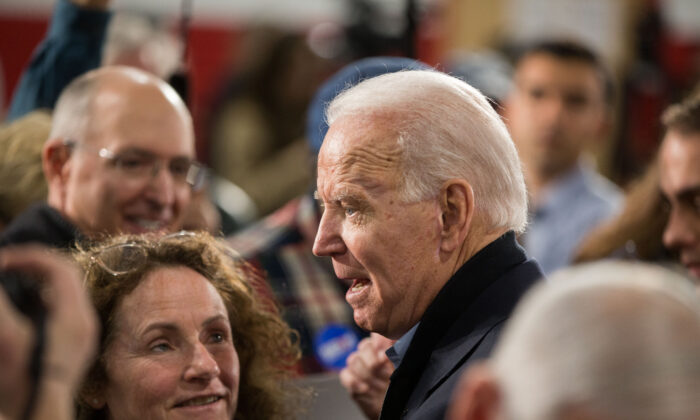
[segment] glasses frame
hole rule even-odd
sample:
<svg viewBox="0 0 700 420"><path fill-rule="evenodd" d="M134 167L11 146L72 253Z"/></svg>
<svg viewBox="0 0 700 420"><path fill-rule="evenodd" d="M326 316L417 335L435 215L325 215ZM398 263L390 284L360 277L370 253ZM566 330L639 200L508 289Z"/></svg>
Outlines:
<svg viewBox="0 0 700 420"><path fill-rule="evenodd" d="M143 244L136 241L131 241L124 243L111 245L100 249L94 254L90 256L90 261L95 264L108 273L115 277L118 277L136 271L146 263L148 258L148 254L146 249ZM105 262L102 256L109 252L121 249L121 250L130 249L140 250L143 260L134 266L122 270L116 269ZM166 235L158 240L180 239L194 237L197 235L195 232L182 230L180 231Z"/></svg>
<svg viewBox="0 0 700 420"><path fill-rule="evenodd" d="M209 174L208 168L203 164L195 160L191 160L185 176L185 182L192 190L197 191L201 190L208 182ZM98 156L113 163L119 157L116 153L106 148L99 148L83 142L79 142L73 139L69 139L64 142L64 146L70 149L81 148L87 149L95 152ZM149 176L152 180L159 173L162 168L167 166L162 163L161 159L157 159L151 170Z"/></svg>

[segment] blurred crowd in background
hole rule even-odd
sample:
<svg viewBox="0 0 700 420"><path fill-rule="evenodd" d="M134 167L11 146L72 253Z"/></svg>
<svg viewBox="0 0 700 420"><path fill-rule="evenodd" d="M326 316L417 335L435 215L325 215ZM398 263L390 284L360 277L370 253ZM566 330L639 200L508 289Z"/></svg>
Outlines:
<svg viewBox="0 0 700 420"><path fill-rule="evenodd" d="M323 212L316 206L316 163L327 129L325 107L342 90L363 79L407 69L434 68L467 82L483 93L503 119L521 159L527 192L528 228L516 238L546 275L574 263L617 257L686 266L697 287L700 241L698 191L685 191L677 180L693 179L700 166L695 160L700 94L700 6L696 0L351 0L291 6L289 0L220 2L185 0L145 5L129 0L69 0L26 2L10 0L0 6L0 247L25 241L23 230L3 229L35 203L47 201L48 220L73 222L63 243L50 245L70 249L82 239L120 232L205 230L224 241L262 275L246 286L278 301L283 319L298 335L299 354L286 361L304 374L340 369L365 333L358 328L344 297L348 285L338 279L328 258L332 253L312 249ZM152 149L131 167L124 154L58 136L80 104L81 88L74 88L63 104L55 105L60 92L74 76L64 68L50 68L50 54L75 55L85 71L117 64L142 69L144 73L115 68L90 73L87 84L98 80L130 100L110 109L133 118L156 115L147 126L133 125ZM125 218L109 207L110 198L129 191L127 176L165 184L177 192L166 209L168 226L129 208ZM125 175L122 186L104 176L75 175L87 160L70 160L77 149L94 152ZM162 162L171 152L180 154L168 162L172 185L160 179ZM140 79L152 89L148 101L129 87ZM343 349L334 360L325 360L329 342ZM75 45L62 45L61 30L72 34ZM353 394L361 409L371 418L373 411ZM91 134L98 139L108 138L108 127ZM281 336L288 327L275 317ZM110 120L105 110L94 121ZM137 141L138 133L121 141Z"/></svg>
<svg viewBox="0 0 700 420"><path fill-rule="evenodd" d="M367 56L392 55L412 57L464 78L496 100L508 91L509 61L521 43L549 37L566 37L582 42L603 57L615 80L615 122L608 141L590 147L601 171L622 187L641 172L654 154L661 135L658 117L664 108L687 93L700 72L700 12L695 2L679 0L604 0L590 1L504 0L485 2L470 0L348 0L330 5L298 6L295 14L284 12L291 7L283 1L261 2L255 8L241 1L218 5L205 1L187 0L150 5L116 0L111 7L115 10L104 51L104 62L137 65L166 78L177 72L186 72L189 103L195 119L198 158L213 167L216 173L241 187L249 195L259 216L269 213L306 186L307 177L292 168L300 155L304 111L316 87L330 74L352 60ZM27 3L10 1L0 7L0 64L2 68L0 113L5 114L20 73L43 34L51 13L51 1ZM268 179L255 176L266 171L267 165L285 168L290 176L280 185L271 185ZM264 197L258 192L263 179L271 193ZM222 142L223 136L241 140Z"/></svg>

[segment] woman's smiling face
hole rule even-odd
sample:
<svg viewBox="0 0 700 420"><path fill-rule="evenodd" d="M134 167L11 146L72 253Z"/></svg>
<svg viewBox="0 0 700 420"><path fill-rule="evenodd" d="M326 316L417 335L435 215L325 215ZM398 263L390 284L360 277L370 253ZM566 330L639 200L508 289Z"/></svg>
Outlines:
<svg viewBox="0 0 700 420"><path fill-rule="evenodd" d="M232 419L236 410L240 372L238 356L234 345L228 313L221 297L213 285L202 275L186 267L163 267L149 272L141 283L123 299L116 311L113 335L105 352L106 386L100 391L96 406L106 405L111 419Z"/></svg>

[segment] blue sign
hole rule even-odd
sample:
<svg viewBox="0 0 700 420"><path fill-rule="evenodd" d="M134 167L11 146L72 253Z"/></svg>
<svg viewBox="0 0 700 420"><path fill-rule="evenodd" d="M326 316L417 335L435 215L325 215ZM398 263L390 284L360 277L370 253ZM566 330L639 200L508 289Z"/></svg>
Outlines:
<svg viewBox="0 0 700 420"><path fill-rule="evenodd" d="M345 367L347 357L356 350L359 342L359 338L356 332L347 326L334 324L330 324L318 332L314 339L314 352L318 360L325 368L333 370L339 370Z"/></svg>

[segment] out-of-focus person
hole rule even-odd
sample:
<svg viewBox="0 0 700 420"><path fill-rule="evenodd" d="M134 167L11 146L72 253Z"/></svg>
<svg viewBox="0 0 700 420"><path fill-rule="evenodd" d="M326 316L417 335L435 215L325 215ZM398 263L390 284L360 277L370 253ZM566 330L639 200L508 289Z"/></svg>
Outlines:
<svg viewBox="0 0 700 420"><path fill-rule="evenodd" d="M315 255L331 257L336 275L352 284L345 296L358 326L397 341L386 353L396 367L385 396L366 385L377 375L359 364L347 366L355 372L355 380L347 385L351 394L369 417L442 419L459 373L474 361L487 357L498 338L501 326L522 294L542 276L539 267L516 242L515 234L526 226L527 200L523 176L515 147L500 117L481 93L461 80L436 71L403 71L370 78L338 95L326 110L329 127L319 153L317 172L317 194L324 208L313 248Z"/></svg>
<svg viewBox="0 0 700 420"><path fill-rule="evenodd" d="M13 95L7 120L13 120L36 109L53 109L60 93L72 80L90 70L97 68L100 64L102 56L102 49L111 15L107 8L111 0L57 0L46 36L33 54L30 63L23 73Z"/></svg>
<svg viewBox="0 0 700 420"><path fill-rule="evenodd" d="M573 259L574 263L588 262L607 258L634 259L660 262L671 261L672 257L662 242L662 235L668 220L668 209L659 187L659 170L657 161L653 161L642 176L631 184L626 191L622 210L610 220L598 226L585 237L579 246Z"/></svg>
<svg viewBox="0 0 700 420"><path fill-rule="evenodd" d="M605 139L611 124L612 88L603 64L595 54L585 47L568 41L546 41L526 47L516 61L514 68L514 86L504 103L504 118L520 155L530 196L530 218L527 231L521 238L521 242L530 255L540 263L545 274L569 264L579 243L589 231L602 221L611 217L621 205L621 195L616 186L601 176L584 161L583 155L586 148Z"/></svg>
<svg viewBox="0 0 700 420"><path fill-rule="evenodd" d="M97 318L86 294L81 286L82 274L70 258L37 246L24 246L0 250L0 274L3 286L7 287L8 272L20 273L38 282L42 306L46 311L43 332L43 352L35 353L39 332L29 317L36 314L21 314L5 292L4 288L0 286L0 373L0 417L12 420L28 418L39 420L75 420L73 397L92 360L96 348L98 332ZM34 356L38 358L38 370L34 371L32 366Z"/></svg>
<svg viewBox="0 0 700 420"><path fill-rule="evenodd" d="M700 279L700 88L685 100L668 108L662 118L666 131L659 153L660 188L669 210L668 222L663 233L663 242L666 247L678 254L679 260L695 278Z"/></svg>
<svg viewBox="0 0 700 420"><path fill-rule="evenodd" d="M700 303L688 279L672 271L644 263L607 261L582 265L555 273L551 282L539 286L526 296L516 310L490 360L469 370L455 392L447 420L489 419L538 420L687 420L700 418L700 319Z"/></svg>
<svg viewBox="0 0 700 420"><path fill-rule="evenodd" d="M72 81L62 93L54 111L51 132L43 148L42 163L48 186L47 202L30 208L16 218L0 236L0 246L33 241L61 248L71 247L78 240L116 233L137 233L153 231L174 231L181 228L193 188L201 181L203 170L194 160L194 136L191 117L185 105L171 86L149 73L129 67L100 67Z"/></svg>
<svg viewBox="0 0 700 420"><path fill-rule="evenodd" d="M0 150L4 151L0 155L0 218L0 231L33 203L45 200L47 195L47 187L42 168L42 150L51 128L51 115L44 111L34 111L13 122L0 125Z"/></svg>
<svg viewBox="0 0 700 420"><path fill-rule="evenodd" d="M302 351L302 372L313 373L343 367L348 354L356 347L360 332L353 320L351 308L346 304L344 297L349 285L336 277L329 259L313 255L312 248L322 212L313 197L314 185L309 185L307 192L293 199L278 210L231 237L227 238L228 244L239 252L244 258L265 271L268 284L283 307L282 314L291 327L299 332ZM408 69L427 69L427 65L414 60L398 57L373 57L356 61L346 66L324 82L315 95L308 110L306 137L308 141L307 170L310 176L315 173L316 160L328 127L325 117L325 110L332 99L345 89L363 80L382 74ZM323 335L336 331L326 340Z"/></svg>
<svg viewBox="0 0 700 420"><path fill-rule="evenodd" d="M287 419L296 417L303 394L288 382L299 355L298 345L293 341L293 333L269 304L260 299L253 286L260 279L252 267L232 258L232 251L206 233L182 232L159 238L148 236L117 236L104 243L77 253L77 258L86 272L85 283L103 326L100 338L99 355L80 391L79 419L132 419L201 418L229 420L233 418Z"/></svg>

